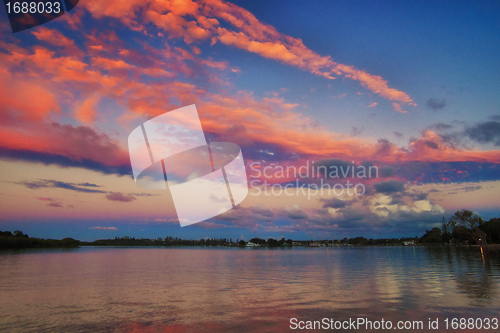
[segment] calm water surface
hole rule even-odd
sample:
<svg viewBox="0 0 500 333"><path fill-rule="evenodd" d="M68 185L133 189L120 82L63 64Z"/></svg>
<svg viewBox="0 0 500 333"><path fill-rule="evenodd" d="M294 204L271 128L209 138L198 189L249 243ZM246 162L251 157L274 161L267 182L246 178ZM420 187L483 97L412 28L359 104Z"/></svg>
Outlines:
<svg viewBox="0 0 500 333"><path fill-rule="evenodd" d="M469 318L500 317L500 260L482 257L478 249L463 249L406 247L255 249L191 248L110 248L84 247L70 250L34 250L0 253L0 331L11 332L290 332L290 319L317 320L332 318L339 320L362 317L372 320L422 320L427 324L429 318Z"/></svg>

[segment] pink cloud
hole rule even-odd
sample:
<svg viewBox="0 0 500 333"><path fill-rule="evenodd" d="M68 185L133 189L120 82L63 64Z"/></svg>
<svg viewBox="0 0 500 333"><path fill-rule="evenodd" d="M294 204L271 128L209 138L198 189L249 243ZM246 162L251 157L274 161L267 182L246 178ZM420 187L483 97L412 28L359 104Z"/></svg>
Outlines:
<svg viewBox="0 0 500 333"><path fill-rule="evenodd" d="M40 41L46 42L52 45L63 49L63 51L69 53L73 54L77 54L80 56L84 56L84 53L78 48L73 40L67 37L59 31L54 29L50 29L43 26L41 26L34 30L30 32Z"/></svg>
<svg viewBox="0 0 500 333"><path fill-rule="evenodd" d="M97 0L90 0L82 4L96 19L105 16L117 18L134 30L146 31L142 25L150 23L166 32L167 36L181 38L188 44L198 41L211 39L212 44L218 41L226 45L233 46L289 65L294 66L332 80L337 75L342 75L356 81L369 90L385 98L404 104L415 105L413 101L408 94L388 86L388 82L381 77L366 72L349 65L339 64L332 60L330 56L322 56L305 46L301 40L281 33L271 26L261 22L250 12L233 4L218 0L207 0L201 1L202 6L190 0L175 0L159 3L153 0L122 2L115 0L103 3ZM230 23L231 28L221 27L220 20ZM141 11L135 7L143 7Z"/></svg>
<svg viewBox="0 0 500 333"><path fill-rule="evenodd" d="M76 117L79 121L83 123L90 124L94 122L96 117L96 108L99 101L99 96L95 95L92 95L83 102L76 110Z"/></svg>
<svg viewBox="0 0 500 333"><path fill-rule="evenodd" d="M0 109L0 118L5 122L17 119L23 121L38 121L46 117L52 112L60 112L60 107L57 101L57 95L44 87L39 80L27 81L21 77L11 74L5 67L0 70L0 105L3 105ZM33 102L36 97L36 103Z"/></svg>
<svg viewBox="0 0 500 333"><path fill-rule="evenodd" d="M115 227L108 227L94 226L96 227L91 227L88 229L101 230L119 230Z"/></svg>
<svg viewBox="0 0 500 333"><path fill-rule="evenodd" d="M136 198L132 195L125 195L119 192L114 192L107 195L106 196L107 199L111 201L126 202L130 202L136 200Z"/></svg>
<svg viewBox="0 0 500 333"><path fill-rule="evenodd" d="M89 159L109 165L121 165L129 163L127 150L123 142L114 141L107 135L83 126L62 125L51 118L75 100L80 100L73 116L84 125L95 121L96 108L100 98L109 98L126 107L127 111L120 119L126 125L139 117L146 118L158 115L182 105L196 104L203 111L202 124L205 130L221 138L237 136L239 143L245 146L257 143L274 146L283 151L316 158L336 156L345 159L373 159L389 162L413 160L462 159L500 161L498 152L465 151L447 146L445 142L438 141L439 153L415 140L407 151L383 140L377 143L363 139L334 134L296 111L300 106L277 96L258 99L248 92L228 93L216 93L198 84L176 80L178 76L206 78L206 82L224 84L216 73L231 69L229 62L201 58L201 50L195 46L190 47L191 51L178 47L171 47L166 41L159 50L145 42L140 44L144 48L131 49L114 33L100 34L93 32L85 35L85 44L91 60L82 58L78 52L67 52L62 56L50 49L39 45L21 50L13 44L0 45L6 51L0 55L3 66L0 78L0 100L5 107L0 112L4 124L12 123L17 126L0 126L0 145L16 149L24 149L66 156L76 160ZM188 1L156 3L149 0L128 2L114 1L104 3L90 0L82 4L95 17L114 17L137 29L142 21L136 15L142 11L121 12L122 16L116 11L133 9L143 3L160 15L167 13L182 19L176 29L186 30L178 38L195 38L190 32L186 32L193 17L218 42L237 47L327 77L342 75L358 81L373 92L394 101L393 108L403 113L402 105L412 105L413 101L406 93L390 88L382 77L370 74L347 65L339 64L310 50L298 39L281 34L273 27L262 23L249 12L237 6L219 1L205 1L203 7ZM57 47L71 44L55 31L42 29L37 38ZM28 93L39 96L38 103L30 103ZM144 75L161 79L146 83L143 79ZM231 27L220 28L221 20L230 23ZM24 89L13 89L22 83ZM37 124L25 124L24 119Z"/></svg>

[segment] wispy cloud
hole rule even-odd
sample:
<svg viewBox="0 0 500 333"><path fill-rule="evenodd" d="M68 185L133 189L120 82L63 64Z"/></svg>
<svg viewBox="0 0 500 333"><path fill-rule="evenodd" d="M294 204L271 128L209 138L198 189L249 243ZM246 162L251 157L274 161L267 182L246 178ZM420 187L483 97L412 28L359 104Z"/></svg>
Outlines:
<svg viewBox="0 0 500 333"><path fill-rule="evenodd" d="M10 160L17 160L31 162L38 162L47 165L57 165L65 167L74 167L83 168L107 174L131 175L131 169L129 164L119 165L115 166L87 159L76 160L64 155L55 154L40 152L29 150L13 149L2 147L0 147L0 158Z"/></svg>
<svg viewBox="0 0 500 333"><path fill-rule="evenodd" d="M202 228L207 229L212 229L227 228L228 226L228 225L221 223L211 222L207 221L203 221L194 225L194 227Z"/></svg>
<svg viewBox="0 0 500 333"><path fill-rule="evenodd" d="M50 202L54 200L52 198L42 197L38 197L37 199L42 201L46 201Z"/></svg>
<svg viewBox="0 0 500 333"><path fill-rule="evenodd" d="M82 36L88 57L83 57L66 42L61 42L58 48L69 48L62 54L51 50L48 40L59 33L44 31L39 40L49 44L27 47L23 52L13 52L15 45L11 43L0 57L8 69L3 82L7 87L14 78L11 73L19 71L21 62L24 81L45 90L48 105L41 110L30 110L32 106L14 105L10 106L32 122L25 122L20 119L10 119L14 113L5 112L1 115L17 125L0 127L3 148L0 148L0 155L20 159L67 166L78 166L107 173L130 174L129 158L124 144L101 132L86 126L75 126L46 121L62 108L57 101L64 101L59 91L64 91L78 101L74 117L84 124L92 121L98 98L109 98L126 106L129 111L119 119L126 122L139 118L153 116L178 107L178 102L184 105L196 103L204 115L202 121L203 129L217 139L229 138L241 145L247 157L258 158L256 151L270 150L279 159L304 156L323 158L334 156L347 160L354 157L389 162L401 161L466 160L499 161L500 155L496 152L475 151L471 152L452 147L440 136L427 132L410 143L409 149L403 149L384 139L375 144L370 140L332 133L312 119L293 111L298 106L281 98L268 98L258 99L250 93L242 91L232 94L219 94L205 88L195 80L179 80L179 77L191 78L207 74L207 82L220 82L220 78L202 68L225 72L231 66L225 62L205 59L191 46L192 52L165 42L160 48L156 49L144 43L131 45L112 32L100 35L92 32ZM168 36L185 39L185 43L214 38L214 42L221 42L222 35L243 34L250 44L242 46L255 53L262 47L269 50L286 48L286 53L265 53L277 60L317 74L340 75L358 79L371 90L394 101L394 107L403 113L402 106L414 103L405 93L390 89L382 78L377 78L349 66L335 63L328 57L322 57L303 45L302 41L280 33L273 27L261 22L249 12L237 6L219 1L208 1L202 6L185 1L178 6L168 2L148 7L149 0L114 6L91 0L82 5L98 20L104 17L114 17L135 30L145 31L142 23L153 23L141 10L132 10L141 6L162 16L163 22L158 28L178 32ZM165 70L163 78L150 85L147 78L156 77ZM64 89L69 84L81 87L82 93ZM357 134L362 127L356 127L351 134ZM165 99L164 95L175 96L175 100ZM123 13L116 12L117 8L128 9ZM210 37L197 28L209 32ZM278 58L288 54L290 58ZM248 45L257 45L254 50ZM43 81L40 77L52 79ZM8 101L10 96L2 95Z"/></svg>
<svg viewBox="0 0 500 333"><path fill-rule="evenodd" d="M426 106L429 108L435 111L438 111L443 109L447 104L445 100L444 99L440 99L430 98L428 101L427 99Z"/></svg>
<svg viewBox="0 0 500 333"><path fill-rule="evenodd" d="M24 185L28 188L32 189L49 188L58 188L80 192L89 193L107 193L104 191L87 188L90 187L100 187L96 185L88 183L72 183L54 180L37 180L35 181L30 181L16 182L16 184Z"/></svg>
<svg viewBox="0 0 500 333"><path fill-rule="evenodd" d="M281 33L272 26L261 22L250 12L236 5L220 0L207 0L196 3L189 0L183 1L164 1L161 5L154 1L148 0L139 2L131 1L126 4L113 5L91 0L82 4L94 17L99 18L106 16L118 19L134 30L146 31L145 24L152 24L164 32L171 38L183 39L186 44L190 44L196 41L211 40L212 44L219 42L225 45L236 47L261 56L265 58L276 60L289 65L297 67L328 79L333 79L337 76L342 76L357 81L365 88L383 97L400 103L414 105L413 101L407 93L389 87L387 81L380 76L374 75L350 65L342 64L333 61L330 56L322 56L309 48L299 39Z"/></svg>
<svg viewBox="0 0 500 333"><path fill-rule="evenodd" d="M91 227L88 229L101 230L119 230L115 227L110 227L94 226L96 227Z"/></svg>
<svg viewBox="0 0 500 333"><path fill-rule="evenodd" d="M125 195L119 192L113 192L107 195L106 194L106 198L111 201L126 202L130 202L136 200L136 198L132 195Z"/></svg>
<svg viewBox="0 0 500 333"><path fill-rule="evenodd" d="M53 198L43 197L38 197L37 199L41 201L45 201L48 202L47 206L52 207L59 208L63 207L63 203L57 200L51 199Z"/></svg>

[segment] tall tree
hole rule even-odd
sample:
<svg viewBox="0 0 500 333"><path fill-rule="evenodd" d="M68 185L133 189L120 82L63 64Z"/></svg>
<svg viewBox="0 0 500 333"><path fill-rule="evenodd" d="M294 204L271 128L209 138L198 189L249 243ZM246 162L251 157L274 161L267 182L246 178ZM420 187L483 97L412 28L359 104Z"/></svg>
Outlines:
<svg viewBox="0 0 500 333"><path fill-rule="evenodd" d="M456 212L450 219L447 226L453 230L457 227L463 227L467 229L477 242L479 244L483 245L487 245L486 240L486 234L479 228L483 222L481 218L478 215L471 211L466 209L461 210Z"/></svg>

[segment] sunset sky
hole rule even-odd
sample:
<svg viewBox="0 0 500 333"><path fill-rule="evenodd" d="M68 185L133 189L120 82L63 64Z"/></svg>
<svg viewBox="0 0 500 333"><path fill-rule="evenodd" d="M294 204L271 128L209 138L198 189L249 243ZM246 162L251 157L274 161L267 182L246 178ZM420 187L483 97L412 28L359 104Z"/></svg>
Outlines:
<svg viewBox="0 0 500 333"><path fill-rule="evenodd" d="M206 1L175 0L81 0L72 11L46 24L13 34L2 6L0 26L0 230L21 230L33 237L57 238L68 237L84 240L120 237L245 238L339 239L358 236L377 238L419 236L463 208L471 209L485 219L500 217L500 38L500 3L496 1ZM362 196L336 195L265 195L261 188L251 188L248 197L235 209L201 223L180 228L171 198L166 191L144 189L134 184L126 138L134 128L157 115L191 104L195 104L208 141L234 142L242 148L249 182L262 179L251 165L274 168L315 163L331 166L377 166L378 177L359 179L340 178L327 180L338 184L361 183L367 191ZM285 186L295 179L274 178L267 181ZM300 179L309 187L315 179Z"/></svg>

